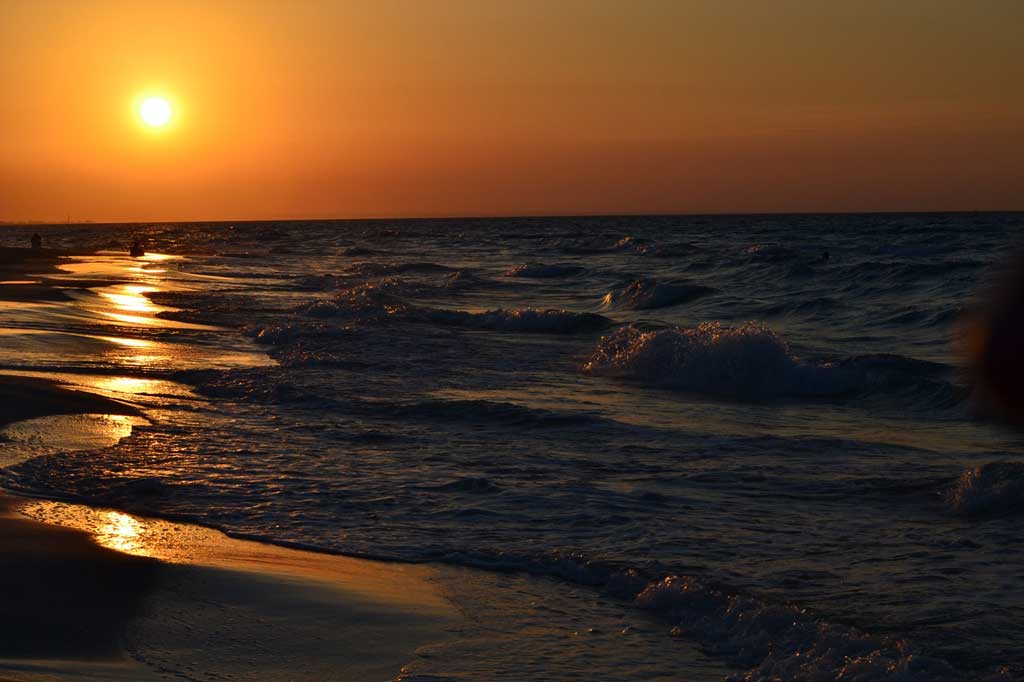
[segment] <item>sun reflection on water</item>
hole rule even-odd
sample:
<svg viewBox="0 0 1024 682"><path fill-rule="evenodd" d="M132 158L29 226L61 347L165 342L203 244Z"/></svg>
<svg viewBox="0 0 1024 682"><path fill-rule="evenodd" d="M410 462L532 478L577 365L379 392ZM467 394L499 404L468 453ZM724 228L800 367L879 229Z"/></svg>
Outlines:
<svg viewBox="0 0 1024 682"><path fill-rule="evenodd" d="M254 366L275 364L261 349L222 327L184 320L180 309L164 303L175 295L213 292L231 279L198 274L176 265L184 257L153 253L134 259L121 252L101 252L60 262L57 273L48 274L38 283L61 293L52 300L0 301L0 334L5 340L0 346L0 364L82 369L101 366L104 374L121 367L127 375L193 367ZM95 387L119 393L178 393L137 384L123 383ZM80 378L70 382L80 385L94 383Z"/></svg>
<svg viewBox="0 0 1024 682"><path fill-rule="evenodd" d="M161 309L144 296L143 293L157 291L155 289L147 287L122 287L122 290L126 291L131 288L140 290L135 292L119 293L107 291L100 292L100 295L112 302L118 310L130 312L140 312L153 313L157 312Z"/></svg>
<svg viewBox="0 0 1024 682"><path fill-rule="evenodd" d="M111 337L98 337L115 344L127 347L136 348L148 347L153 345L153 342L141 339L137 339L124 337Z"/></svg>
<svg viewBox="0 0 1024 682"><path fill-rule="evenodd" d="M99 390L128 394L138 394L147 393L168 392L167 386L170 382L150 379L120 376L114 377L104 377L96 378L92 383L93 387Z"/></svg>

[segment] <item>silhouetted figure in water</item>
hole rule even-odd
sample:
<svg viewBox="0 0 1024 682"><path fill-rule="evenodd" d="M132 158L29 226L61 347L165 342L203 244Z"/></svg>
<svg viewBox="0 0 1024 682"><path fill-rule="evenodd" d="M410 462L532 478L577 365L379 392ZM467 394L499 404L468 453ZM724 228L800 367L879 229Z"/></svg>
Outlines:
<svg viewBox="0 0 1024 682"><path fill-rule="evenodd" d="M136 238L133 242L131 246L129 251L131 256L135 258L141 257L146 253L139 239Z"/></svg>
<svg viewBox="0 0 1024 682"><path fill-rule="evenodd" d="M1024 346L1024 254L1018 254L1008 264L984 298L980 308L963 315L960 341L971 371L976 395L990 407L994 407L1001 416L1019 428L1024 428L1024 355L1021 351Z"/></svg>
<svg viewBox="0 0 1024 682"><path fill-rule="evenodd" d="M31 240L31 246L32 250L41 250L42 246L42 237L37 233L32 235Z"/></svg>
<svg viewBox="0 0 1024 682"><path fill-rule="evenodd" d="M828 250L825 250L821 256L819 260L819 262L823 264L828 262L830 259L830 254Z"/></svg>

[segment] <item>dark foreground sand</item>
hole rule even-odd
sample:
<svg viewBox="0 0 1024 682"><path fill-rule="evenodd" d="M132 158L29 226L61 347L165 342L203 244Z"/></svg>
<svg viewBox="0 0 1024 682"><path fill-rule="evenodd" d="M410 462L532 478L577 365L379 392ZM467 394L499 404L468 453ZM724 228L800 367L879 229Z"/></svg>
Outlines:
<svg viewBox="0 0 1024 682"><path fill-rule="evenodd" d="M368 682L394 679L420 646L445 639L457 615L440 593L436 568L376 562L298 551L230 538L209 529L128 515L115 511L14 496L0 490L0 682L69 680L74 682L171 680L338 681ZM39 378L0 375L0 424L52 415L79 414L138 415L136 407ZM8 283L54 266L57 254L31 252L27 249L0 249L0 301L20 301L56 295L51 287Z"/></svg>
<svg viewBox="0 0 1024 682"><path fill-rule="evenodd" d="M3 597L0 601L0 680L48 679L41 675L21 674L33 671L56 673L61 665L47 666L45 660L63 661L78 660L126 668L121 648L121 637L128 622L140 613L143 598L156 586L157 562L125 555L96 546L88 534L41 524L15 514L17 499L4 495L0 500L0 582L3 586Z"/></svg>
<svg viewBox="0 0 1024 682"><path fill-rule="evenodd" d="M418 647L445 639L457 616L440 593L433 567L375 562L300 551L229 538L213 530L94 508L0 495L0 578L6 597L0 601L0 680L159 680L179 678L198 680L392 680L415 655Z"/></svg>
<svg viewBox="0 0 1024 682"><path fill-rule="evenodd" d="M16 421L51 415L68 414L90 414L141 415L140 411L132 405L94 394L68 388L57 382L44 379L0 374L0 426Z"/></svg>

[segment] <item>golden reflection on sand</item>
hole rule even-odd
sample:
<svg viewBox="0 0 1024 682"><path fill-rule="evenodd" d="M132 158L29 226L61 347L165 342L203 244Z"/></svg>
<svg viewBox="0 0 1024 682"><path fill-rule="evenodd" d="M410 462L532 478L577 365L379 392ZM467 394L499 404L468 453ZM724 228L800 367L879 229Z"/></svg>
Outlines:
<svg viewBox="0 0 1024 682"><path fill-rule="evenodd" d="M78 373L69 373L23 370L4 370L3 374L8 375L40 378L58 381L73 389L80 388L92 393L109 394L122 394L122 396L109 395L114 398L123 397L123 394L161 394L180 397L195 398L196 396L189 386L169 380L149 378Z"/></svg>
<svg viewBox="0 0 1024 682"><path fill-rule="evenodd" d="M435 574L435 569L419 565L382 563L349 557L308 552L232 538L218 531L194 525L138 516L117 511L55 501L27 500L17 509L21 514L41 522L86 531L99 545L127 554L152 558L175 564L192 564L317 580L340 589L372 592L374 599L398 602L407 608L448 609L447 602L434 585L424 579Z"/></svg>
<svg viewBox="0 0 1024 682"><path fill-rule="evenodd" d="M108 511L104 513L108 521L99 526L95 536L97 543L105 547L118 551L139 556L150 556L142 537L144 527L133 517L117 511Z"/></svg>

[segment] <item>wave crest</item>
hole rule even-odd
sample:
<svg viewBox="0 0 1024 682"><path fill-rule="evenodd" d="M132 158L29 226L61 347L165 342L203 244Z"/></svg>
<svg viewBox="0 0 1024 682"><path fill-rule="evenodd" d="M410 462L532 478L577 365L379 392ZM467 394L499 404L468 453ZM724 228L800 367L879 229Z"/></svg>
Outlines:
<svg viewBox="0 0 1024 682"><path fill-rule="evenodd" d="M383 277L406 274L443 274L453 272L457 269L445 265L429 262L389 263L364 262L355 264L349 269L354 276L369 277Z"/></svg>
<svg viewBox="0 0 1024 682"><path fill-rule="evenodd" d="M585 270L580 266L557 264L529 263L524 263L513 267L506 271L505 276L510 277L535 278L556 278L579 274Z"/></svg>
<svg viewBox="0 0 1024 682"><path fill-rule="evenodd" d="M430 309L422 311L427 319L436 323L485 330L531 333L569 334L600 330L609 326L612 322L606 317L592 313L579 313L565 310L525 308L508 310L501 309L479 313L452 310Z"/></svg>
<svg viewBox="0 0 1024 682"><path fill-rule="evenodd" d="M996 461L971 469L963 473L947 494L947 501L953 511L967 516L1004 515L1024 512L1024 464L1016 462Z"/></svg>
<svg viewBox="0 0 1024 682"><path fill-rule="evenodd" d="M763 323L749 322L737 327L727 327L718 322L705 322L693 327L644 331L632 325L619 328L602 338L593 354L583 366L584 372L638 383L642 385L741 399L757 400L775 397L843 397L863 399L878 396L899 399L903 409L914 408L952 410L964 404L970 392L948 380L951 368L945 365L896 355L878 354L816 362L804 360L792 354L786 341Z"/></svg>
<svg viewBox="0 0 1024 682"><path fill-rule="evenodd" d="M294 311L306 317L337 320L346 323L382 323L386 320L421 322L474 329L507 332L562 334L592 332L611 326L612 320L598 314L555 309L520 308L474 312L417 306L407 303L403 297L411 294L409 284L390 280L374 283L368 283L344 289L332 299L318 299L298 307ZM251 331L258 341L276 343L278 338L285 340L297 330L294 324L273 326ZM306 327L303 331L317 331Z"/></svg>
<svg viewBox="0 0 1024 682"><path fill-rule="evenodd" d="M758 398L786 394L809 395L827 395L840 393L850 389L846 382L836 380L838 376L831 365L813 366L802 363L792 356L785 341L765 325L752 322L734 328L726 327L717 322L704 322L695 327L647 331L642 331L633 326L622 327L602 339L595 353L584 366L584 372L635 381L648 385L742 398Z"/></svg>
<svg viewBox="0 0 1024 682"><path fill-rule="evenodd" d="M906 642L891 642L846 626L817 621L795 606L767 604L751 596L724 592L694 577L669 576L646 587L636 598L637 605L665 616L678 626L672 630L696 638L713 651L727 656L737 663L756 666L744 675L731 678L737 682L749 682L785 679L800 682L823 680L857 680L863 682L890 680L918 682L962 679L958 672L943 660L916 654Z"/></svg>
<svg viewBox="0 0 1024 682"><path fill-rule="evenodd" d="M603 300L603 305L607 307L631 310L642 310L673 306L692 301L714 292L713 288L687 282L670 282L660 283L653 279L639 279L626 286L608 293Z"/></svg>

